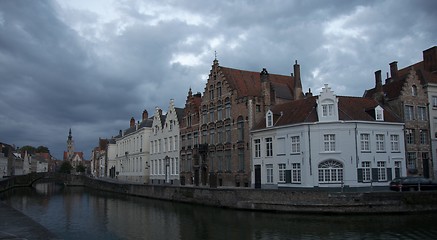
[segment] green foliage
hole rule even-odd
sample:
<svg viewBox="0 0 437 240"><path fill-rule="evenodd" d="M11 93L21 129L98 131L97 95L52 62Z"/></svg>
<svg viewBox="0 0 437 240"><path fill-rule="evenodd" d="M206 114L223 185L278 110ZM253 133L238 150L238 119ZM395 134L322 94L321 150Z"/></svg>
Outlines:
<svg viewBox="0 0 437 240"><path fill-rule="evenodd" d="M36 152L41 153L50 153L49 149L47 147L43 146L40 146L36 148Z"/></svg>
<svg viewBox="0 0 437 240"><path fill-rule="evenodd" d="M20 148L20 152L28 151L26 152L30 153L34 153L36 151L35 147L27 145L25 146L24 146Z"/></svg>
<svg viewBox="0 0 437 240"><path fill-rule="evenodd" d="M83 165L81 164L76 167L76 172L84 173L86 169L87 168Z"/></svg>
<svg viewBox="0 0 437 240"><path fill-rule="evenodd" d="M60 167L59 172L62 173L69 173L67 174L71 173L71 171L73 168L69 161L63 161Z"/></svg>

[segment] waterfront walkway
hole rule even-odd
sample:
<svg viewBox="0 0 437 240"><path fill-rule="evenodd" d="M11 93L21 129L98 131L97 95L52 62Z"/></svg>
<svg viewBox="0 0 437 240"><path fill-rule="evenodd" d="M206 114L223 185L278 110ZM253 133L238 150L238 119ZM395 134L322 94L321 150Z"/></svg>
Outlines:
<svg viewBox="0 0 437 240"><path fill-rule="evenodd" d="M41 225L22 213L5 204L0 201L0 240L7 239L27 239L31 240L44 239L59 239L52 233Z"/></svg>

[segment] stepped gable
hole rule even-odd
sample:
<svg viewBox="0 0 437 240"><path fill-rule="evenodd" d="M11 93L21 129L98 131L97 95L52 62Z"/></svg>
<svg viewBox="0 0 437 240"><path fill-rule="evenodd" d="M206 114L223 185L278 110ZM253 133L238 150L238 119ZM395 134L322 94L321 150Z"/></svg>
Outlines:
<svg viewBox="0 0 437 240"><path fill-rule="evenodd" d="M242 70L219 66L219 73L220 71L231 88L236 90L238 97L249 96L262 96L262 92L261 81L259 72L254 72L250 71ZM284 99L293 99L293 95L294 77L290 76L281 75L273 74L269 74L269 79L276 93L276 97Z"/></svg>

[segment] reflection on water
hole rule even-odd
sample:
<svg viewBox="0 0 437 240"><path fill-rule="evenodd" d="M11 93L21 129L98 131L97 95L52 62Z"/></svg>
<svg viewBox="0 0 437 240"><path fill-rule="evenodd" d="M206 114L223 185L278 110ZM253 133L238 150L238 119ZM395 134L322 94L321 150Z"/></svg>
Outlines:
<svg viewBox="0 0 437 240"><path fill-rule="evenodd" d="M273 239L437 239L437 229L434 225L437 221L437 214L358 216L284 214L229 210L202 206L147 199L103 192L80 187L67 187L50 183L39 184L34 188L21 188L12 190L0 196L1 200L21 211L64 239L229 239L264 239L268 240Z"/></svg>

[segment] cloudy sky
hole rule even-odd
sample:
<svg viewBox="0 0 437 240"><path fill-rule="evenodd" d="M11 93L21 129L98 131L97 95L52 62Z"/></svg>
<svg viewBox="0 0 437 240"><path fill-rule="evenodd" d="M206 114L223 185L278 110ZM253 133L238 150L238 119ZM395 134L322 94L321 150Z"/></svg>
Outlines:
<svg viewBox="0 0 437 240"><path fill-rule="evenodd" d="M390 0L364 1L342 0L327 1L323 0L224 1L102 0L46 1L0 0L0 142L17 145L47 146L55 157L61 159L66 146L68 131L72 130L76 151L83 151L88 159L94 146L98 144L99 137L106 138L117 135L118 130L128 128L130 118L140 119L143 109L153 114L155 106L167 110L170 99L174 99L177 107L183 107L188 89L202 92L216 51L219 62L222 66L260 72L265 67L271 73L289 75L292 71L292 65L296 59L301 67L303 88L318 94L324 83L328 83L338 95L362 96L363 91L374 86L374 72L379 69L384 73L389 71L389 62L398 61L399 69L422 60L422 51L437 44L437 0Z"/></svg>

